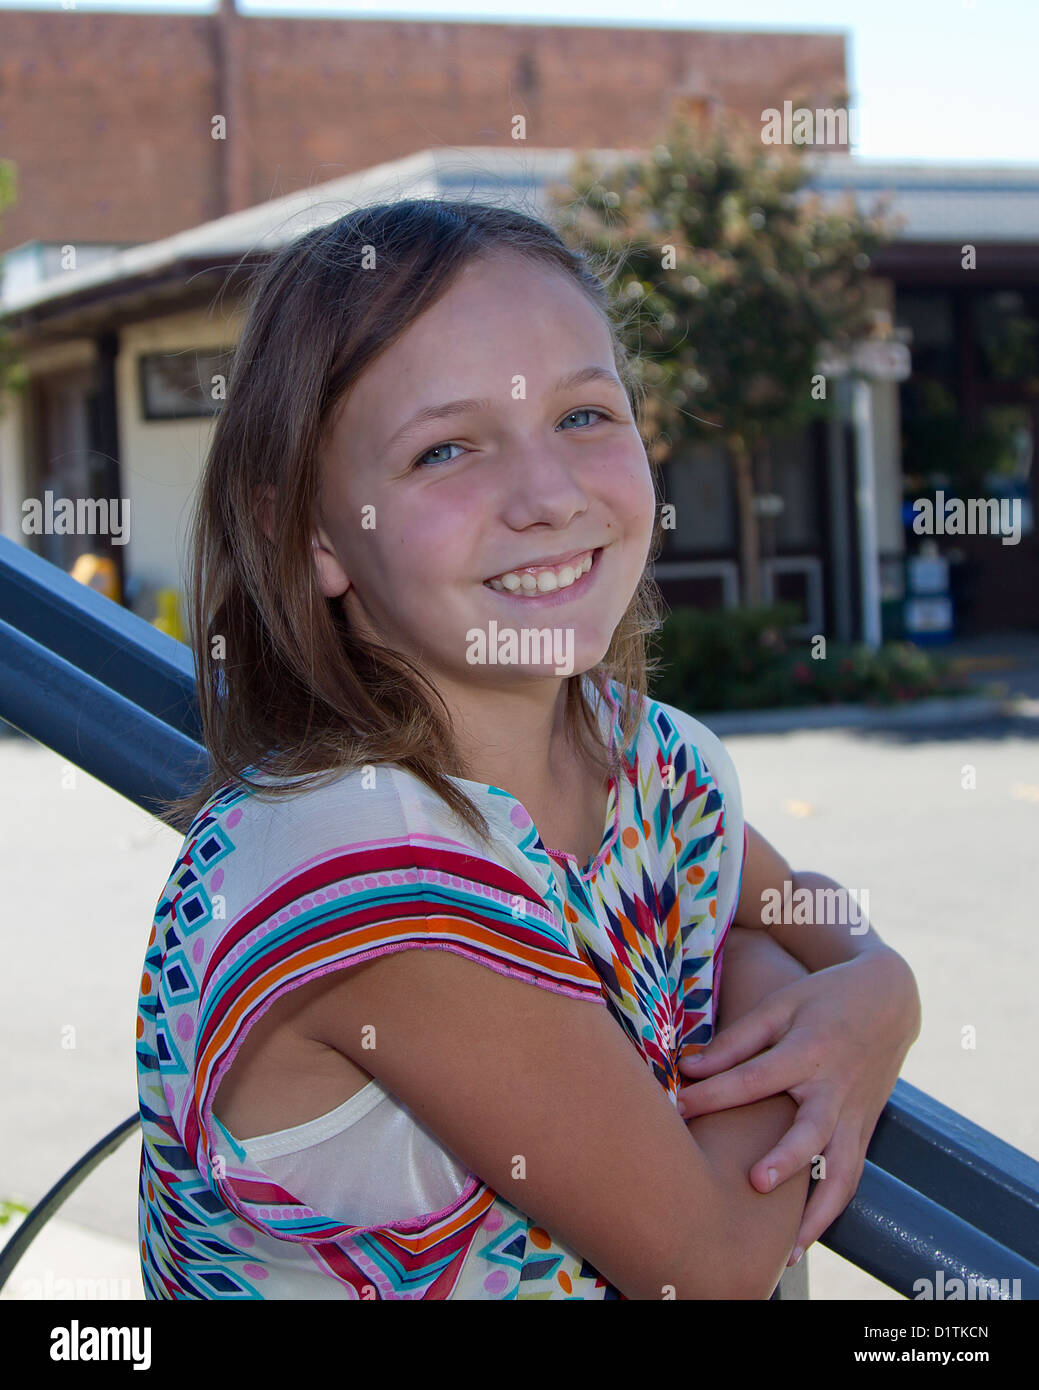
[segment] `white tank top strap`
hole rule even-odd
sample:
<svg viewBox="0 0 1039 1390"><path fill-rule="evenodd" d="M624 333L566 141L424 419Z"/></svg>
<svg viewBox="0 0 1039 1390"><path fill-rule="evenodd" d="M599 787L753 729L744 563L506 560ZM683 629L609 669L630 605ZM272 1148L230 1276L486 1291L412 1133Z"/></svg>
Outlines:
<svg viewBox="0 0 1039 1390"><path fill-rule="evenodd" d="M388 1098L389 1093L373 1079L337 1108L304 1124L243 1140L236 1138L236 1142L247 1148L250 1155L256 1159L273 1158L295 1153L338 1135L360 1120Z"/></svg>

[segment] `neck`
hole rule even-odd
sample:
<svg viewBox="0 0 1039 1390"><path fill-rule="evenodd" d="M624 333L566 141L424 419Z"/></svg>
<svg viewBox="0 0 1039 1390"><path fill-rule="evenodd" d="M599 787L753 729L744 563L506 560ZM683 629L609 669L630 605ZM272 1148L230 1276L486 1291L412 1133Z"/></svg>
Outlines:
<svg viewBox="0 0 1039 1390"><path fill-rule="evenodd" d="M580 751L569 742L565 730L566 681L549 680L520 687L501 688L481 692L441 690L452 716L452 724L468 779L501 788L520 800L541 804L563 785L571 782L582 760Z"/></svg>

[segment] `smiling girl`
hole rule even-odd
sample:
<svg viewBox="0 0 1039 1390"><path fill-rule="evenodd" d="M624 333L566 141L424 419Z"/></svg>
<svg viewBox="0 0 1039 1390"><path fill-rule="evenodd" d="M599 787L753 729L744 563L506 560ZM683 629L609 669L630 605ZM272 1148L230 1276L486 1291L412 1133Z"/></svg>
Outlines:
<svg viewBox="0 0 1039 1390"><path fill-rule="evenodd" d="M648 569L659 548L657 478L639 431L639 386L600 278L541 221L483 204L420 200L366 208L307 234L274 256L258 281L198 493L193 576L193 649L212 776L178 807L186 837L158 904L146 954L137 1024L143 1142L139 1193L142 1271L148 1299L769 1298L794 1249L818 1238L852 1196L872 1131L920 1025L915 984L906 964L868 928L761 926L765 890L833 881L798 874L744 821L737 775L723 744L691 715L648 698L645 636L659 625L659 597ZM505 635L504 659L473 660L481 633ZM723 1023L694 1086L680 1072ZM811 1161L819 1154L828 1164L806 1207ZM575 674L556 673L561 635ZM723 945L729 962L719 1006Z"/></svg>

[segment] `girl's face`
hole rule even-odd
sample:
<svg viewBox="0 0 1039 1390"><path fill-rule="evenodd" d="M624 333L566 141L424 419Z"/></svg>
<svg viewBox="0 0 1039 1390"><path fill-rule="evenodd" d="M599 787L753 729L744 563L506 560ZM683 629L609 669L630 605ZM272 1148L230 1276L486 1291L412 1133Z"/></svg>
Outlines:
<svg viewBox="0 0 1039 1390"><path fill-rule="evenodd" d="M644 570L654 522L655 494L646 454L613 360L609 332L601 316L565 273L506 254L470 262L447 292L365 371L341 404L324 454L315 557L322 593L341 598L347 618L363 638L399 650L416 661L441 691L523 687L533 680L560 682L559 655L569 641L574 675L601 662ZM593 567L572 587L525 599L487 583L509 571L593 553ZM547 629L554 633L556 658L535 642L503 662L502 632ZM560 384L588 368L599 369L578 384Z"/></svg>

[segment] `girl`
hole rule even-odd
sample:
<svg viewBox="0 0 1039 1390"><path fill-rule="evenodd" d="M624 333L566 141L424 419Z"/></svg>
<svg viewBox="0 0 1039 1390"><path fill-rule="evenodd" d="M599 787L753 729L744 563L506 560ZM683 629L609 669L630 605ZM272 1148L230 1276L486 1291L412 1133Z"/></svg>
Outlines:
<svg viewBox="0 0 1039 1390"><path fill-rule="evenodd" d="M141 1118L140 1243L147 1298L451 1299L769 1298L793 1250L817 1239L853 1195L872 1131L920 1024L912 972L871 930L761 928L761 893L797 875L743 819L736 769L719 740L687 713L648 698L644 637L659 625L659 597L647 568L659 549L657 477L639 432L642 397L601 279L541 221L481 204L419 200L365 208L301 237L272 258L257 286L201 482L196 523L192 621L199 694L213 774L177 808L186 839L159 901L145 959L137 1030ZM689 1053L699 1052L724 1022L699 1086L682 1085ZM731 942L723 1013L716 1007L726 935ZM829 1162L806 1209L810 1163Z"/></svg>

